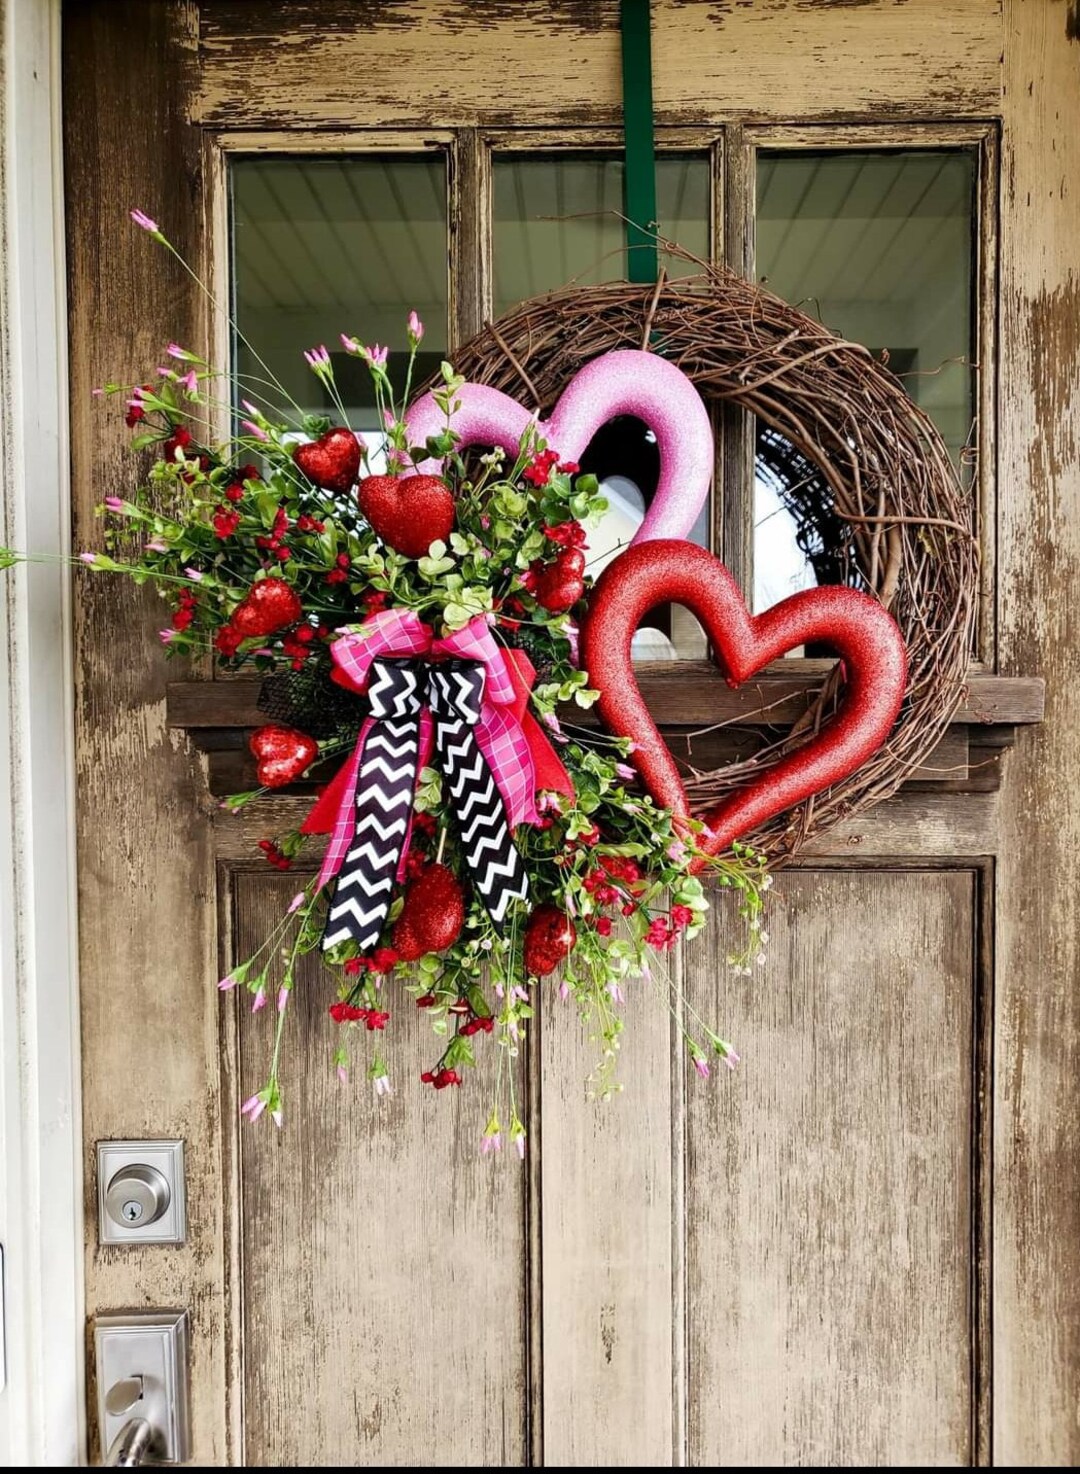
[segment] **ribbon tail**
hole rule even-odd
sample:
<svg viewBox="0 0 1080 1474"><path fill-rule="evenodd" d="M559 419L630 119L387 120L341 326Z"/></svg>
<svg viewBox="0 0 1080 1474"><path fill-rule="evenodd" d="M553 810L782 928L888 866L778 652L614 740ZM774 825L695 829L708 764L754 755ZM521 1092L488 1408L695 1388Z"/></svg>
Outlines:
<svg viewBox="0 0 1080 1474"><path fill-rule="evenodd" d="M350 846L339 870L321 945L324 951L350 939L363 951L371 949L379 939L391 904L395 879L409 826L419 757L420 735L419 716L414 714L404 717L374 721L363 745L355 791L355 826Z"/></svg>
<svg viewBox="0 0 1080 1474"><path fill-rule="evenodd" d="M462 847L477 892L495 924L501 924L512 901L528 899L528 880L524 862L514 843L504 802L489 766L477 743L473 726L462 719L439 717L435 723L436 746L442 770L453 801Z"/></svg>

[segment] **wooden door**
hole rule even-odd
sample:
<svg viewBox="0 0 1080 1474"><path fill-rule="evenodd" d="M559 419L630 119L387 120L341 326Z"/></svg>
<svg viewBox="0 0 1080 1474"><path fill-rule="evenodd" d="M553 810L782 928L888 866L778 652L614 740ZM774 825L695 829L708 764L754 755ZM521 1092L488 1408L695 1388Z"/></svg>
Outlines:
<svg viewBox="0 0 1080 1474"><path fill-rule="evenodd" d="M662 144L707 160L712 252L753 271L755 168L768 151L965 148L976 158L972 294L978 360L976 506L985 586L970 691L942 755L893 800L830 833L777 878L766 966L745 980L725 968L725 910L680 961L687 995L737 1037L744 1063L733 1078L692 1089L664 1025L642 1005L625 1032L623 1097L605 1109L583 1100L588 1054L574 1020L544 1000L526 1069L535 1145L520 1172L479 1160L467 1093L450 1103L402 1084L389 1109L339 1091L325 1067L325 1000L313 975L290 1022L294 1052L309 1061L285 1132L240 1131L236 1106L257 1073L262 1031L214 990L219 965L247 945L294 887L253 861L253 841L274 821L223 818L213 794L236 787L238 734L253 721L250 689L163 665L152 598L96 577L78 585L79 830L88 1314L130 1304L189 1306L197 1462L486 1464L1074 1463L1080 1455L1074 1400L1080 1353L1076 1104L1080 1038L1075 862L1080 826L1072 585L1080 556L1079 61L1075 7L1060 0L924 0L730 6L655 0L655 107ZM493 297L491 171L498 152L610 151L620 122L618 7L610 0L581 4L127 3L71 4L64 28L74 514L78 547L99 536L91 509L136 472L122 427L101 414L90 387L141 371L170 339L213 345L217 333L189 279L151 255L126 220L133 205L154 214L194 266L223 285L229 266L221 185L235 155L396 152L445 160L449 335L458 342L481 325ZM187 1144L189 1235L184 1248L100 1249L94 1231L93 1143L102 1138L182 1135ZM711 538L749 590L754 573L747 432L729 423ZM423 1059L417 1025L405 1025L398 1046L403 1061ZM1032 676L1046 677L1046 722L1013 731L1039 715Z"/></svg>

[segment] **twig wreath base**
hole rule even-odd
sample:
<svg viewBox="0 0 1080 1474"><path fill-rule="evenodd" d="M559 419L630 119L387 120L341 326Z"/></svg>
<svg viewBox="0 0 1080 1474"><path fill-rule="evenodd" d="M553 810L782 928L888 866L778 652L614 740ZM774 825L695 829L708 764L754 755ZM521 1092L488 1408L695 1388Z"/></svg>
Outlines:
<svg viewBox="0 0 1080 1474"><path fill-rule="evenodd" d="M897 620L907 646L909 675L902 711L887 745L858 771L749 838L774 864L796 853L809 839L890 796L937 745L963 693L972 647L979 565L972 507L937 428L886 366L862 346L843 340L800 309L731 272L697 262L699 274L651 287L622 283L568 289L532 299L483 330L455 354L455 366L469 380L504 390L546 416L581 365L613 349L631 347L659 351L687 374L709 407L724 404L752 414L819 473L795 509L802 528L818 533L840 580L875 596ZM696 814L812 737L835 708L841 681L836 673L825 679L806 712L784 738L770 741L751 757L711 771L691 771L685 789Z"/></svg>

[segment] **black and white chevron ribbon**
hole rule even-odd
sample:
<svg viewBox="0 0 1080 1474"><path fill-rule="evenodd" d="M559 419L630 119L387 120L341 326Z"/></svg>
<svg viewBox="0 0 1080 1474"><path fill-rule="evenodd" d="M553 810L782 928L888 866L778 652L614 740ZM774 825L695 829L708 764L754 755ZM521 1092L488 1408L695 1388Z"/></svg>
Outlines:
<svg viewBox="0 0 1080 1474"><path fill-rule="evenodd" d="M414 658L379 658L369 668L368 695L372 725L365 740L356 784L354 837L338 874L322 942L324 951L352 938L363 952L375 946L386 921L412 806L419 759L421 711L431 707L437 759L454 805L462 846L477 891L496 924L501 923L512 900L528 898L528 881L523 861L513 841L503 800L472 730L481 716L486 674L482 663L457 659L433 665Z"/></svg>
<svg viewBox="0 0 1080 1474"><path fill-rule="evenodd" d="M454 806L461 842L476 890L496 925L501 924L513 899L527 900L528 882L524 863L511 835L502 798L491 771L475 739L474 726L479 721L486 671L480 663L461 660L432 666L429 675L429 699L434 720L436 751Z"/></svg>

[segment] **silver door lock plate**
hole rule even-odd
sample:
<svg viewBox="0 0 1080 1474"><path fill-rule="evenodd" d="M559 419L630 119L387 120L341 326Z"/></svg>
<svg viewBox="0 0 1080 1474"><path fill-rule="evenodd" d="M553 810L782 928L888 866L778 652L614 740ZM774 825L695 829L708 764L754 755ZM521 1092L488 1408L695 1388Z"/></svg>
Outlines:
<svg viewBox="0 0 1080 1474"><path fill-rule="evenodd" d="M183 1142L178 1140L106 1141L97 1143L97 1173L99 1216L99 1241L103 1244L183 1244L186 1236L186 1210L184 1184Z"/></svg>
<svg viewBox="0 0 1080 1474"><path fill-rule="evenodd" d="M133 1435L145 1450L146 1462L182 1463L190 1458L190 1426L188 1384L188 1318L186 1312L171 1310L144 1310L98 1315L94 1323L95 1366L98 1396L99 1433L103 1455L120 1448L126 1436Z"/></svg>

